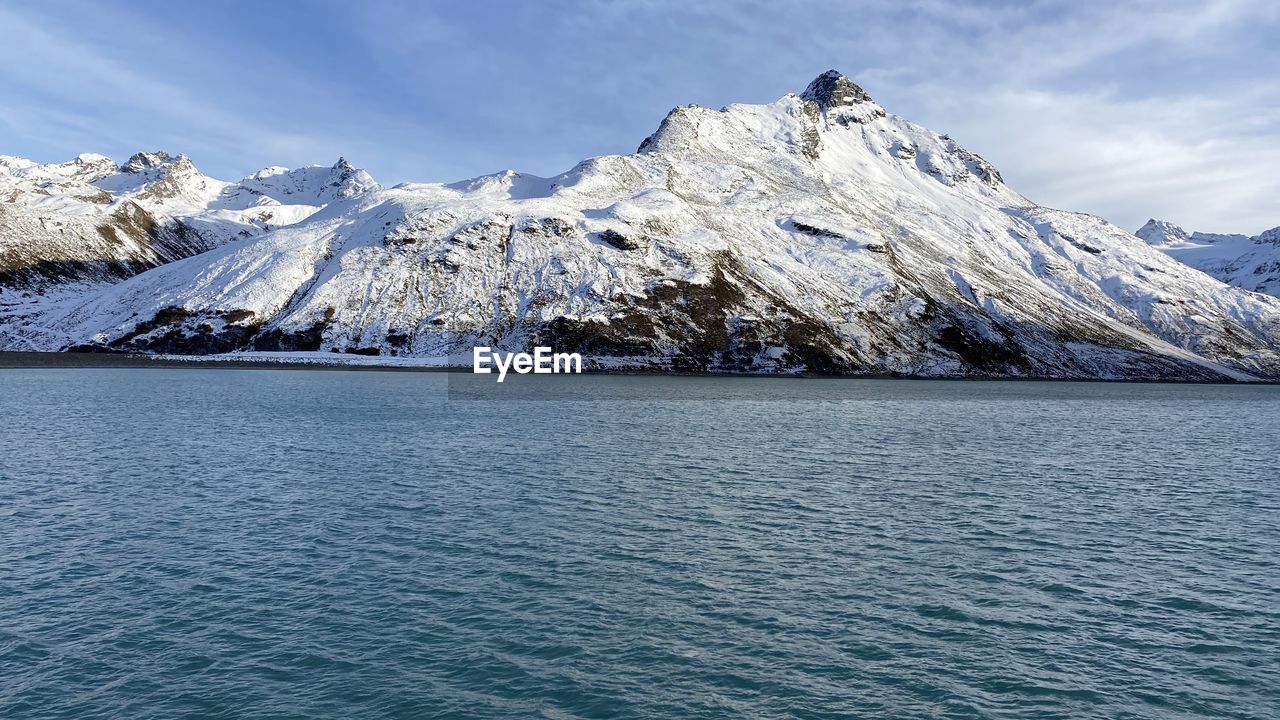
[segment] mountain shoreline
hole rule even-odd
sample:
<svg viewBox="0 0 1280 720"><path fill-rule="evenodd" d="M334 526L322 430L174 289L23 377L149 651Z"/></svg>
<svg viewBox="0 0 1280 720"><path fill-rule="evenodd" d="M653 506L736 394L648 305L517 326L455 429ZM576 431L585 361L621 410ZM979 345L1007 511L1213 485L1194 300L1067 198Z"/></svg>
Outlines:
<svg viewBox="0 0 1280 720"><path fill-rule="evenodd" d="M283 370L473 374L467 365L392 364L360 361L335 354L331 357L261 358L249 357L151 355L138 353L66 352L29 352L0 350L0 370L43 369L112 369ZM816 380L821 379L986 382L1016 381L1021 382L1203 385L1280 385L1280 379L1244 379L1112 378L1008 376L940 376L855 373L838 374L712 371L698 372L662 369L584 367L582 375L624 377L738 378Z"/></svg>

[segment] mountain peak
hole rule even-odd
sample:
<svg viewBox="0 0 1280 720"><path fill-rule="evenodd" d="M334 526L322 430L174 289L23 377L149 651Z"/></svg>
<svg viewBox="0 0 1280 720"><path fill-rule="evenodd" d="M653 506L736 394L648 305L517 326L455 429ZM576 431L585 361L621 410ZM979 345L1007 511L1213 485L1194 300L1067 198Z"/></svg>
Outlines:
<svg viewBox="0 0 1280 720"><path fill-rule="evenodd" d="M93 165L102 164L106 162L112 162L108 156L96 153L81 153L74 158L71 162L81 165Z"/></svg>
<svg viewBox="0 0 1280 720"><path fill-rule="evenodd" d="M253 193L270 197L284 204L299 204L322 205L338 199L346 199L381 188L368 172L356 167L342 156L331 166L315 165L291 169L277 166L267 167L241 180L239 184Z"/></svg>
<svg viewBox="0 0 1280 720"><path fill-rule="evenodd" d="M859 86L837 70L832 69L823 73L813 80L800 95L802 99L815 102L825 110L834 107L846 107L867 102L874 102L870 96Z"/></svg>
<svg viewBox="0 0 1280 720"><path fill-rule="evenodd" d="M190 160L184 154L172 155L164 151L142 151L131 156L125 164L120 167L121 171L129 173L138 173L162 167L174 165L191 165Z"/></svg>
<svg viewBox="0 0 1280 720"><path fill-rule="evenodd" d="M1184 244L1190 241L1190 235L1187 231L1175 224L1167 221L1151 218L1133 234L1150 245L1157 247L1166 247Z"/></svg>
<svg viewBox="0 0 1280 720"><path fill-rule="evenodd" d="M345 157L340 157L330 170L330 179L329 186L336 189L335 198L349 198L373 190L380 189L379 185L368 172L351 164Z"/></svg>

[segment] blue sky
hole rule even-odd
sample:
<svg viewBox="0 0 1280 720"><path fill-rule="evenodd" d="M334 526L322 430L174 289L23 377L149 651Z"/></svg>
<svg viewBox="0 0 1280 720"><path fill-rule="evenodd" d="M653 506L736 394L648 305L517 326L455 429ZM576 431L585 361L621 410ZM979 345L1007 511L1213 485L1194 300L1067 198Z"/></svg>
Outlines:
<svg viewBox="0 0 1280 720"><path fill-rule="evenodd" d="M90 150L122 159L142 148L185 152L208 174L233 180L263 166L331 163L341 154L385 183L460 179L508 168L545 175L561 172L587 156L631 152L673 105L772 101L834 66L861 83L887 110L951 136L996 164L1012 187L1047 205L1097 213L1131 230L1152 215L1198 230L1254 232L1280 224L1280 42L1280 2L1269 0L1118 2L773 1L489 2L93 2L0 0L0 153L58 162Z"/></svg>

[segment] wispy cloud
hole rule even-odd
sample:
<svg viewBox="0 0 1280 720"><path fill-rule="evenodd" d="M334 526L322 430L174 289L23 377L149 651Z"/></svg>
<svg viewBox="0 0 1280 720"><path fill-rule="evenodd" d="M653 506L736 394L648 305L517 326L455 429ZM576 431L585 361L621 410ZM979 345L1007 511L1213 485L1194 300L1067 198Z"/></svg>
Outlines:
<svg viewBox="0 0 1280 720"><path fill-rule="evenodd" d="M1265 38L1280 22L1280 4L1225 0L1219 2L1041 5L1050 14L1026 16L1021 9L994 12L989 29L958 43L946 43L938 25L918 29L917 40L925 39L908 68L873 68L859 75L870 85L886 88L876 94L899 113L931 127L946 130L999 165L1011 184L1036 200L1061 207L1096 212L1132 230L1149 216L1165 217L1195 228L1254 232L1280 223L1280 175L1272 171L1280 157L1280 83L1270 70L1280 58Z"/></svg>
<svg viewBox="0 0 1280 720"><path fill-rule="evenodd" d="M0 80L8 98L0 110L0 124L25 147L5 147L6 152L24 152L50 161L83 151L105 152L119 157L141 149L163 148L187 153L211 171L238 175L268 162L295 165L336 159L344 142L348 152L372 143L364 132L345 134L342 124L325 119L307 124L291 114L289 100L298 101L294 87L312 87L307 76L276 75L264 83L262 57L254 59L220 53L149 19L145 14L94 4L76 5L73 14L78 24L66 23L37 11L0 7L0 25L8 28L10 41L0 45L0 65L7 69ZM340 103L333 103L347 120L359 114Z"/></svg>

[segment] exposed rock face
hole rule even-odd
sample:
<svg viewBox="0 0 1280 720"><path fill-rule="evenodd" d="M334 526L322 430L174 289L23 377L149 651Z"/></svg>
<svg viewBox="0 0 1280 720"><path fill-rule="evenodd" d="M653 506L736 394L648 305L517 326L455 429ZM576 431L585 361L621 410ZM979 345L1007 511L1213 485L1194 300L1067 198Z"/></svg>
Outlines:
<svg viewBox="0 0 1280 720"><path fill-rule="evenodd" d="M140 152L133 155L120 168L122 172L133 173L142 173L150 170L161 169L178 164L189 164L189 160L183 154L175 157L166 152L160 151L153 152Z"/></svg>
<svg viewBox="0 0 1280 720"><path fill-rule="evenodd" d="M859 86L835 70L830 70L813 80L800 97L807 103L811 103L826 120L843 125L868 123L886 116L885 110L873 101L869 95Z"/></svg>
<svg viewBox="0 0 1280 720"><path fill-rule="evenodd" d="M405 356L468 356L474 344L521 351L538 344L581 353L598 367L765 372L888 373L927 376L1236 379L1280 377L1280 300L1223 285L1096 217L1042 208L1009 189L992 166L954 141L886 113L848 79L827 72L804 92L764 105L676 108L633 155L593 158L554 178L506 172L451 184L415 184L365 190L316 215L83 294L0 308L0 347L55 350L67 347L193 353L251 350L327 351ZM339 166L283 181L284 172L269 172L240 186L260 197L351 175Z"/></svg>
<svg viewBox="0 0 1280 720"><path fill-rule="evenodd" d="M84 195L76 199L86 203L105 204L101 212L65 215L54 213L31 212L28 208L0 203L0 236L8 240L0 243L0 288L37 290L68 283L101 283L118 281L162 264L205 251L212 247L204 237L179 221L162 221L132 200L111 205L94 196Z"/></svg>
<svg viewBox="0 0 1280 720"><path fill-rule="evenodd" d="M833 107L847 107L862 103L873 102L870 96L859 86L835 70L829 70L818 77L808 85L801 95L802 99L817 103L821 109L827 110Z"/></svg>

